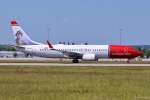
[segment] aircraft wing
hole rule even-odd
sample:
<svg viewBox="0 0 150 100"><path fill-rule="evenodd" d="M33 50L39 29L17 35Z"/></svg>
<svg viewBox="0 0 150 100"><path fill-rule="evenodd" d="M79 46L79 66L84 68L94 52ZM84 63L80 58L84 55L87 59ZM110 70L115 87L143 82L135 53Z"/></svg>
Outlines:
<svg viewBox="0 0 150 100"><path fill-rule="evenodd" d="M71 59L81 59L83 55L83 54L75 52L66 51L60 50L56 50L55 47L54 49L52 45L48 40L47 43L50 49L51 47L51 50L55 50L61 52L62 53L67 57Z"/></svg>
<svg viewBox="0 0 150 100"><path fill-rule="evenodd" d="M79 53L66 51L58 50L57 51L61 52L67 57L71 59L81 59L83 55L84 54Z"/></svg>

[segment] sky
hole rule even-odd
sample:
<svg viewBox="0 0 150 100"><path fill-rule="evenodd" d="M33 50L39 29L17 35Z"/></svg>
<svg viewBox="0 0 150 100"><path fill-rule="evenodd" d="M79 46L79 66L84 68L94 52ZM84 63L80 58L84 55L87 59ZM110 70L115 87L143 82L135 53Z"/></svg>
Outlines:
<svg viewBox="0 0 150 100"><path fill-rule="evenodd" d="M10 25L10 20L17 20L17 21L28 35L34 40L39 42L46 43L45 41L48 39L53 43L57 43L60 41L80 43L88 42L90 44L119 44L120 38L120 31L122 35L122 44L129 45L127 44L138 45L149 45L150 43L150 0L1 0L0 5L0 44L13 44L15 43L14 39Z"/></svg>

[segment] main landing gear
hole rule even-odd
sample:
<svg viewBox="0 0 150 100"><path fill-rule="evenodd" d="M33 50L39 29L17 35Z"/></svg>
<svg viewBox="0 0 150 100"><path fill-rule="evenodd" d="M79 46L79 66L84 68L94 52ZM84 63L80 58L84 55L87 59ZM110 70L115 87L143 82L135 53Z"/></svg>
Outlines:
<svg viewBox="0 0 150 100"><path fill-rule="evenodd" d="M79 60L77 59L73 59L72 62L75 63L79 63Z"/></svg>
<svg viewBox="0 0 150 100"><path fill-rule="evenodd" d="M33 57L33 55L28 53L26 53L25 56L26 58L31 57Z"/></svg>

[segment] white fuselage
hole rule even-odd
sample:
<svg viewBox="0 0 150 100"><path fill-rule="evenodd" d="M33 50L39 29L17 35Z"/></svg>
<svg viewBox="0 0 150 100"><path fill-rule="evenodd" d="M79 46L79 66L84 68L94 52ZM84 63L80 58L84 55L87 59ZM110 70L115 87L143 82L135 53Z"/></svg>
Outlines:
<svg viewBox="0 0 150 100"><path fill-rule="evenodd" d="M17 45L15 46L17 50L25 52L27 54L29 54L35 56L51 58L64 58L64 57L68 58L73 59L73 63L78 63L78 59L93 61L95 61L99 59L100 58L125 58L132 59L136 57L141 55L142 53L139 51L135 49L130 46L120 45L65 45L61 44L53 45L47 41L48 45L45 45L41 43L36 42L32 40L31 39L18 24L14 19L12 22L11 20L11 24L16 43Z"/></svg>
<svg viewBox="0 0 150 100"><path fill-rule="evenodd" d="M35 56L43 57L52 58L64 58L65 56L63 52L62 54L62 51L79 53L84 55L85 54L96 54L94 55L98 58L108 58L109 54L109 46L107 45L70 45L56 44L58 45L53 45L53 48L56 50L52 50L52 49L47 46L49 45L26 45L22 46L26 48L25 49L23 52L31 54ZM56 51L57 50L59 51Z"/></svg>

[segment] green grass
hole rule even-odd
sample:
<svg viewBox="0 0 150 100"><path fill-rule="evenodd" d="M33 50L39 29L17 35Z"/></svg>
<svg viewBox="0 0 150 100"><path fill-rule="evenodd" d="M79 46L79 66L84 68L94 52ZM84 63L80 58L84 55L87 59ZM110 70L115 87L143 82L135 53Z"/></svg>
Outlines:
<svg viewBox="0 0 150 100"><path fill-rule="evenodd" d="M0 100L150 100L150 67L41 67L16 67L12 67L6 66L8 67L0 67Z"/></svg>

